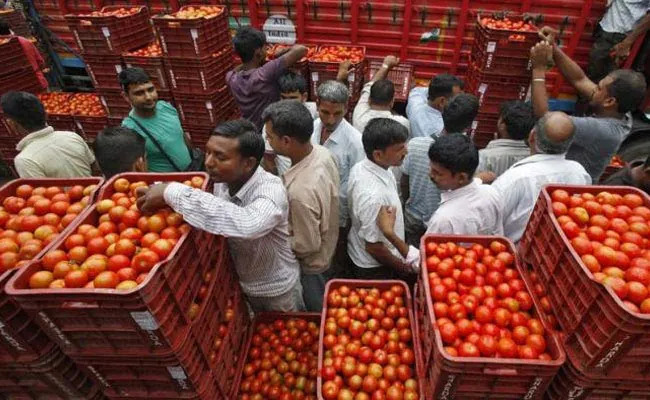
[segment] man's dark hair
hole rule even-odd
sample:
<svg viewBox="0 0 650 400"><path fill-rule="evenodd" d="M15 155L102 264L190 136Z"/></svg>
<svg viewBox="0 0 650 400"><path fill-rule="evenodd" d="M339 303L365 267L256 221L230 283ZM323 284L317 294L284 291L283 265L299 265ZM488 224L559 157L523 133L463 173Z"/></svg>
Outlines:
<svg viewBox="0 0 650 400"><path fill-rule="evenodd" d="M362 137L362 141L365 153L370 160L373 160L373 153L376 149L382 151L392 145L406 142L408 138L408 130L401 123L389 118L376 118L370 120L363 131Z"/></svg>
<svg viewBox="0 0 650 400"><path fill-rule="evenodd" d="M287 93L298 92L302 94L307 92L307 83L305 79L302 75L290 70L285 73L278 79L278 83L281 93Z"/></svg>
<svg viewBox="0 0 650 400"><path fill-rule="evenodd" d="M105 177L109 178L117 174L131 171L134 163L140 158L145 156L145 139L132 129L122 126L115 126L106 128L99 133L93 144L93 148L96 159Z"/></svg>
<svg viewBox="0 0 650 400"><path fill-rule="evenodd" d="M647 89L645 78L641 73L628 69L618 69L609 74L613 79L607 88L608 94L617 100L619 113L626 113L637 109L641 104L645 97L646 87Z"/></svg>
<svg viewBox="0 0 650 400"><path fill-rule="evenodd" d="M428 151L428 155L431 162L435 162L441 165L455 174L463 172L468 174L469 177L473 176L478 165L479 161L479 156L478 151L468 136L458 133L452 133L454 134L442 135L435 140L431 145Z"/></svg>
<svg viewBox="0 0 650 400"><path fill-rule="evenodd" d="M10 35L11 33L11 28L8 22L4 18L0 17L0 35Z"/></svg>
<svg viewBox="0 0 650 400"><path fill-rule="evenodd" d="M442 113L445 131L448 133L461 133L466 131L471 125L478 113L479 105L478 99L473 95L465 93L460 93L451 99Z"/></svg>
<svg viewBox="0 0 650 400"><path fill-rule="evenodd" d="M11 91L4 94L0 99L0 106L5 116L13 120L29 132L33 132L42 129L46 127L46 113L43 105L39 99L34 95L30 93L19 91Z"/></svg>
<svg viewBox="0 0 650 400"><path fill-rule="evenodd" d="M258 133L254 124L246 119L238 119L220 123L213 131L211 135L237 139L239 143L239 153L244 158L253 157L257 160L258 166L264 154L265 144L262 135Z"/></svg>
<svg viewBox="0 0 650 400"><path fill-rule="evenodd" d="M237 30L235 37L233 39L233 44L236 52L244 63L251 61L253 59L255 51L263 47L267 43L265 35L262 31L249 26L243 26Z"/></svg>
<svg viewBox="0 0 650 400"><path fill-rule="evenodd" d="M120 84L126 94L129 94L129 85L137 85L146 83L151 82L151 79L145 70L141 68L137 67L123 69L118 76Z"/></svg>
<svg viewBox="0 0 650 400"><path fill-rule="evenodd" d="M457 86L462 89L464 85L461 79L451 74L443 73L444 74L439 74L432 78L429 84L428 93L428 99L433 100L441 96L448 98L452 96L454 87Z"/></svg>
<svg viewBox="0 0 650 400"><path fill-rule="evenodd" d="M273 132L279 136L288 136L296 139L301 143L306 143L310 140L313 130L313 119L311 114L307 108L299 101L295 100L283 100L268 105L262 114L262 118L265 123L270 121L273 128Z"/></svg>
<svg viewBox="0 0 650 400"><path fill-rule="evenodd" d="M530 132L536 123L533 111L532 106L522 101L517 100L515 101L508 101L501 104L500 109L500 116L504 123L509 137L514 140L523 140L527 139Z"/></svg>
<svg viewBox="0 0 650 400"><path fill-rule="evenodd" d="M371 86L369 99L372 104L381 105L389 105L393 101L394 95L394 86L393 82L387 79L383 79L375 82Z"/></svg>

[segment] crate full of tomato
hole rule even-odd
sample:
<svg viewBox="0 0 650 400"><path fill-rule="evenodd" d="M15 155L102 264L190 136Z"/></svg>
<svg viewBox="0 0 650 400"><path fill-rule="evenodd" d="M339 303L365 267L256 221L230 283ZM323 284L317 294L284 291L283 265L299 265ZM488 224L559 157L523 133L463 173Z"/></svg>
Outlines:
<svg viewBox="0 0 650 400"><path fill-rule="evenodd" d="M564 337L564 344L568 357L580 371L602 378L648 382L650 367L650 250L647 245L650 234L650 199L648 195L632 187L580 186L549 185L542 189L520 244L522 254L548 293L549 299Z"/></svg>
<svg viewBox="0 0 650 400"><path fill-rule="evenodd" d="M77 133L88 141L92 141L98 134L102 130L108 125L108 119L106 111L98 95L94 93L77 93L71 96L69 103L75 124Z"/></svg>
<svg viewBox="0 0 650 400"><path fill-rule="evenodd" d="M366 50L365 46L322 45L318 47L315 53L310 57L308 62L310 74L312 100L315 100L318 86L323 82L330 80L336 80L340 63L346 61L351 61L351 66L348 76L348 87L351 98L357 98L361 90L366 73L367 67L367 62L365 58Z"/></svg>
<svg viewBox="0 0 650 400"><path fill-rule="evenodd" d="M47 116L47 123L55 129L57 130L72 131L72 132L76 131L76 126L74 122L70 100L73 95L69 93L57 92L52 92L48 93L43 93L38 95L39 99L44 106Z"/></svg>
<svg viewBox="0 0 650 400"><path fill-rule="evenodd" d="M421 241L422 266L416 301L416 316L419 326L418 332L423 350L426 399L503 397L541 399L547 387L565 360L565 355L557 335L545 324L538 301L522 276L523 270L516 255L514 245L505 238L482 236L447 236L425 235Z"/></svg>

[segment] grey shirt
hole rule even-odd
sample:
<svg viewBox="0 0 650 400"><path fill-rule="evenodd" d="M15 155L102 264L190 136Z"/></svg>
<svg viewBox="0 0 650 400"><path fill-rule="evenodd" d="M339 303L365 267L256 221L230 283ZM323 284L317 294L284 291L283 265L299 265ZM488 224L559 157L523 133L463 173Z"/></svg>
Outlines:
<svg viewBox="0 0 650 400"><path fill-rule="evenodd" d="M591 176L593 182L597 183L604 170L618 150L620 145L629 133L631 128L632 118L629 113L623 119L609 118L579 117L571 117L575 126L575 135L572 143L566 155L566 159L579 162Z"/></svg>
<svg viewBox="0 0 650 400"><path fill-rule="evenodd" d="M517 162L529 156L530 154L530 149L523 140L501 139L496 139L489 142L486 148L479 150L479 164L476 171L479 172L490 171L495 173L497 177L504 173L505 171Z"/></svg>

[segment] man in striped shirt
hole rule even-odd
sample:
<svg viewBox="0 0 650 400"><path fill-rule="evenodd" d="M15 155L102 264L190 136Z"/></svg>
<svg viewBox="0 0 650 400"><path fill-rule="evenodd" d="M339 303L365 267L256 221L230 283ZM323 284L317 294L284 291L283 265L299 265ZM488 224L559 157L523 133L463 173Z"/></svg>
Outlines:
<svg viewBox="0 0 650 400"><path fill-rule="evenodd" d="M206 169L216 183L212 194L177 183L159 184L148 189L141 189L138 194L138 207L147 214L168 205L194 227L214 234L226 236L242 288L254 311L300 311L304 309L300 279L300 267L292 251L289 238L288 219L289 208L287 194L281 179L263 170L259 165L264 153L264 140L253 124L245 120L223 122L215 130L206 145Z"/></svg>

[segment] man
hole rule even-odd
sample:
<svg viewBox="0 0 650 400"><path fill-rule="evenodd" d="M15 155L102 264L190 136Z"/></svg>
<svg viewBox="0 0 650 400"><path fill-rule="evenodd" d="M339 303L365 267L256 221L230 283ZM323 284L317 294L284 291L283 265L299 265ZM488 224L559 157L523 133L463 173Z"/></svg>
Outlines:
<svg viewBox="0 0 650 400"><path fill-rule="evenodd" d="M388 118L393 119L400 123L409 129L409 121L405 118L399 115L395 114L392 110L394 103L394 84L386 78L392 69L399 64L399 59L394 56L386 56L380 69L376 72L371 81L365 84L362 90L357 104L353 113L353 125L359 132L363 132L368 122L374 118Z"/></svg>
<svg viewBox="0 0 650 400"><path fill-rule="evenodd" d="M426 233L437 234L468 235L503 235L503 216L499 194L492 186L482 184L480 180L474 177L479 158L477 149L466 135L456 133L443 135L437 139L429 148L428 155L431 163L430 172L431 179L441 192L441 203L428 222Z"/></svg>
<svg viewBox="0 0 650 400"><path fill-rule="evenodd" d="M123 97L128 101L132 108L128 116L122 121L122 125L135 131L146 140L146 155L149 172L178 172L185 171L192 161L188 146L189 138L183 131L177 110L170 103L158 99L158 93L146 72L140 68L126 68L118 74L123 91Z"/></svg>
<svg viewBox="0 0 650 400"><path fill-rule="evenodd" d="M12 91L4 94L0 100L0 105L9 128L22 137L16 148L20 153L13 159L16 171L21 178L69 178L90 176L99 170L92 152L82 138L75 133L66 131L56 131L46 123L46 115L44 107L37 97L27 92L16 92Z"/></svg>
<svg viewBox="0 0 650 400"><path fill-rule="evenodd" d="M125 172L147 172L147 166L145 156L145 139L131 129L121 126L117 127L109 127L101 131L96 138L93 144L94 153L102 173L107 180L113 176Z"/></svg>
<svg viewBox="0 0 650 400"><path fill-rule="evenodd" d="M650 156L644 161L635 161L629 164L619 171L615 173L605 180L604 185L624 186L632 186L637 188L650 194Z"/></svg>
<svg viewBox="0 0 650 400"><path fill-rule="evenodd" d="M283 178L289 200L289 229L292 248L301 266L301 281L307 311L318 312L322 310L325 285L329 276L331 263L337 243L339 231L339 176L335 161L329 151L320 145L313 145L310 141L313 129L313 120L307 108L299 101L291 100L285 100L269 105L262 115L269 142L276 153L290 158L292 166L286 171Z"/></svg>
<svg viewBox="0 0 650 400"><path fill-rule="evenodd" d="M375 118L368 123L363 134L363 145L367 158L353 167L350 174L349 191L351 226L348 239L348 253L354 265L352 274L355 279L392 279L401 274L410 274L418 271L419 252L415 247L407 245L404 241L404 221L396 182L393 175L388 169L392 166L398 166L402 163L407 152L406 142L408 138L408 133L405 127L392 119L384 118ZM393 219L378 216L383 205L384 212L390 215ZM392 222L386 224L386 219Z"/></svg>
<svg viewBox="0 0 650 400"><path fill-rule="evenodd" d="M267 52L267 45L266 38L263 32L249 26L245 26L238 29L233 41L234 47L243 64L226 74L226 81L238 105L243 117L251 121L261 130L263 124L261 118L263 110L270 104L281 99L278 84L278 79L284 72L307 54L307 47L299 45L295 45L282 56L265 63Z"/></svg>
<svg viewBox="0 0 650 400"><path fill-rule="evenodd" d="M545 77L548 60L551 54L559 70L571 85L575 87L580 95L588 99L595 112L593 117L574 117L575 135L572 146L568 150L567 159L579 162L591 176L593 182L597 182L611 159L631 129L632 119L630 112L638 108L645 96L646 82L642 74L629 70L615 70L597 83L591 81L577 64L572 60L556 45L551 46L544 41L531 48L531 59L533 71L532 94L532 102L535 116L542 117L548 110L548 97L546 91ZM555 37L550 33L549 38L553 42Z"/></svg>
<svg viewBox="0 0 650 400"><path fill-rule="evenodd" d="M37 77L42 89L48 89L48 82L44 75L49 69L40 53L34 44L24 37L16 35L15 37L17 38L28 61ZM4 36L13 34L7 21L0 16L0 35Z"/></svg>
<svg viewBox="0 0 650 400"><path fill-rule="evenodd" d="M435 140L436 135L432 134L425 137L415 137L408 142L408 153L401 168L403 174L400 182L402 195L405 200L405 211L406 235L407 243L413 246L419 247L421 237L427 229L427 223L440 203L440 191L430 179L430 161L428 155L429 148ZM479 103L476 97L469 94L461 93L452 98L442 115L445 125L443 131L463 133L470 127L478 112Z"/></svg>
<svg viewBox="0 0 650 400"><path fill-rule="evenodd" d="M138 207L144 212L150 212L168 206L181 215L192 226L214 234L226 236L242 289L254 311L300 311L304 309L299 266L291 249L288 228L288 204L286 191L280 179L258 167L264 152L264 142L256 127L248 121L242 119L221 123L215 130L206 145L206 169L215 182L214 195L179 183L160 184L138 191Z"/></svg>
<svg viewBox="0 0 650 400"><path fill-rule="evenodd" d="M339 173L340 188L339 195L339 224L340 228L334 264L335 268L334 274L341 277L346 275L348 262L346 241L348 236L349 226L348 203L348 180L351 168L365 158L361 135L344 117L347 111L347 105L349 94L347 87L343 83L336 81L326 81L317 88L317 103L319 118L315 120L311 143L321 145L328 149L336 161Z"/></svg>
<svg viewBox="0 0 650 400"><path fill-rule="evenodd" d="M524 231L542 186L546 184L563 184L586 185L591 184L591 178L584 168L577 162L566 159L566 153L572 143L575 129L572 119L563 113L559 112L550 112L538 120L529 137L531 156L516 163L492 183L501 196L504 219L504 234L514 242L518 242Z"/></svg>
<svg viewBox="0 0 650 400"><path fill-rule="evenodd" d="M530 155L530 150L526 142L529 134L535 123L532 107L528 104L522 101L509 101L501 104L499 118L497 124L497 134L498 138L489 142L486 148L479 150L479 164L477 168L478 176L482 179L484 183L490 183L518 161ZM489 180L485 178L489 176Z"/></svg>
<svg viewBox="0 0 650 400"><path fill-rule="evenodd" d="M442 112L445 108L450 98L462 91L463 83L458 77L448 74L439 74L430 81L428 88L419 87L413 88L409 94L406 110L406 113L410 123L411 133L411 138L419 137L438 136L444 127L444 123L442 119Z"/></svg>

